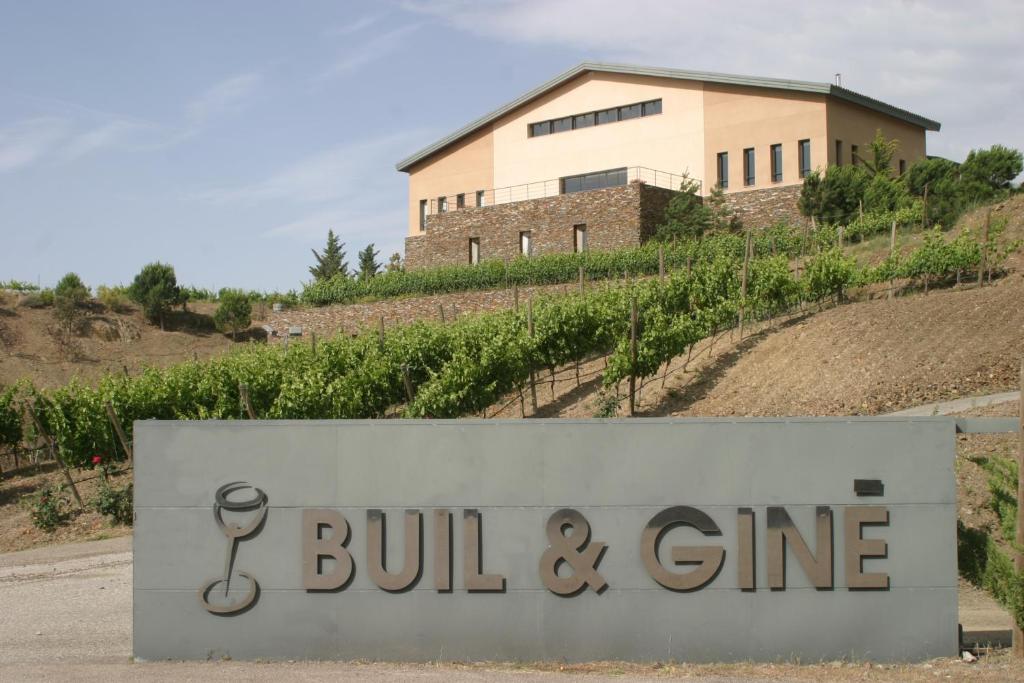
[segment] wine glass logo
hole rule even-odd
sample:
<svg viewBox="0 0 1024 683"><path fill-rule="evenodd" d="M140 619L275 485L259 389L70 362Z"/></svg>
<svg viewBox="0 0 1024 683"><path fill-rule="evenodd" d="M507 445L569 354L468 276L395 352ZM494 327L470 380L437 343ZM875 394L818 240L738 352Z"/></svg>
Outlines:
<svg viewBox="0 0 1024 683"><path fill-rule="evenodd" d="M268 497L261 489L242 481L227 483L216 490L213 509L215 521L228 540L228 545L223 576L209 580L199 589L199 600L203 607L213 614L224 615L236 614L250 608L258 598L259 586L255 578L247 572L233 569L238 542L257 533L266 518ZM245 526L233 521L224 522L224 511L234 514L257 510ZM230 592L233 575L246 582L247 589L241 598L230 599ZM250 489L253 495L241 500L231 500L231 494ZM223 597L219 590L223 586Z"/></svg>

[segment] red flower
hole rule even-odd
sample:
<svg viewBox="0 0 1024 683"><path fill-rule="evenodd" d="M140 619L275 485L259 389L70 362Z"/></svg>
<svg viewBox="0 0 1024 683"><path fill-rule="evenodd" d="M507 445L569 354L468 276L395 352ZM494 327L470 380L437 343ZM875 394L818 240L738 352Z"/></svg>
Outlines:
<svg viewBox="0 0 1024 683"><path fill-rule="evenodd" d="M98 455L94 455L92 458L92 462L95 466L95 464L100 464L102 460L102 456Z"/></svg>

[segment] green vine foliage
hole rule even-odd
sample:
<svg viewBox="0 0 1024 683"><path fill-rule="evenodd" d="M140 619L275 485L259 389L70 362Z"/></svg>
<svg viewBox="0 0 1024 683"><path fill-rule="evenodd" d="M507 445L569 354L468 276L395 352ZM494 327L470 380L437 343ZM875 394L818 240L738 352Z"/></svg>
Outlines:
<svg viewBox="0 0 1024 683"><path fill-rule="evenodd" d="M0 390L0 446L16 447L21 441L23 433L20 413L15 402L16 394L16 388L12 386L5 389Z"/></svg>
<svg viewBox="0 0 1024 683"><path fill-rule="evenodd" d="M20 402L31 404L39 421L55 439L60 456L69 467L88 468L97 454L107 463L126 457L104 411L110 401L128 432L136 419L244 419L238 385L246 384L255 413L267 419L343 419L383 417L400 409L409 417L454 417L477 413L524 386L531 372L551 369L598 354L610 354L603 383L609 387L630 376L651 377L659 366L707 337L735 325L742 305L746 319L764 319L790 309L800 298L815 300L841 296L850 287L902 277L947 277L957 269L976 268L980 257L979 241L969 232L949 241L939 232L930 233L921 247L909 255L864 270L834 247L808 257L799 280L789 271L788 255L810 247L785 227L757 236L749 268L746 298L740 297L744 236L729 233L715 234L697 243L669 246L671 272L667 277L589 285L587 293L537 298L533 304L534 332L531 337L525 308L464 317L448 324L421 321L388 329L382 338L377 330L367 330L355 337L341 336L317 344L247 345L221 358L183 363L165 369L149 368L137 376L109 375L92 387L74 381L57 389L40 391L28 386L0 393L0 423L8 440L18 438ZM636 301L638 312L637 358L634 364L630 350L630 301ZM416 395L408 401L406 375Z"/></svg>

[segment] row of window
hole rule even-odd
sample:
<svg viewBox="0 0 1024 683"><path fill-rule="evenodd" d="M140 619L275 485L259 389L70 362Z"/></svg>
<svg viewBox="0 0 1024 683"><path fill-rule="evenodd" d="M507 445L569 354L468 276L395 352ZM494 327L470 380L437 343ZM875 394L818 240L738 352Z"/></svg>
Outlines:
<svg viewBox="0 0 1024 683"><path fill-rule="evenodd" d="M586 224L578 224L573 226L573 244L574 252L579 253L587 251L587 229ZM529 256L533 254L532 245L532 231L521 231L519 234L519 253L524 256ZM474 265L480 263L481 258L480 243L479 237L473 237L468 239L468 247L469 263Z"/></svg>
<svg viewBox="0 0 1024 683"><path fill-rule="evenodd" d="M662 113L662 99L649 101L569 116L528 124L528 137L535 137L577 129L585 128Z"/></svg>
<svg viewBox="0 0 1024 683"><path fill-rule="evenodd" d="M427 217L429 213L428 199L421 199L419 203L419 226L421 230L425 230ZM448 196L439 196L437 199L437 213L446 213L449 208ZM485 190L479 190L475 192L475 207L481 207L485 206ZM461 209L466 207L466 193L460 193L455 196L456 209Z"/></svg>
<svg viewBox="0 0 1024 683"><path fill-rule="evenodd" d="M783 182L783 145L780 143L769 145L771 183ZM756 153L755 148L745 148L742 153L744 186L752 186L756 184ZM811 171L811 158L810 139L798 141L797 146L799 177L804 178ZM717 154L716 173L716 179L719 186L723 189L729 189L729 161L728 152L721 152Z"/></svg>

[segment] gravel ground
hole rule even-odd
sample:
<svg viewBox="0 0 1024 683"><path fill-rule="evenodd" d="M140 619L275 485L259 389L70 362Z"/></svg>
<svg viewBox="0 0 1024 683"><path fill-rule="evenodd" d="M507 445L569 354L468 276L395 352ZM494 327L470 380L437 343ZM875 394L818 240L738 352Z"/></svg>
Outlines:
<svg viewBox="0 0 1024 683"><path fill-rule="evenodd" d="M151 681L229 681L334 680L343 679L377 680L522 682L529 681L616 681L650 679L681 679L719 683L742 681L932 681L937 680L1024 681L1024 666L1010 659L1006 652L986 656L971 665L949 658L913 665L881 665L859 662L835 662L809 665L787 664L751 664L705 665L667 664L640 665L612 662L573 666L556 664L402 664L343 662L254 663L248 662L166 662L139 664L131 662L131 538L120 538L92 543L75 544L0 555L0 680Z"/></svg>

